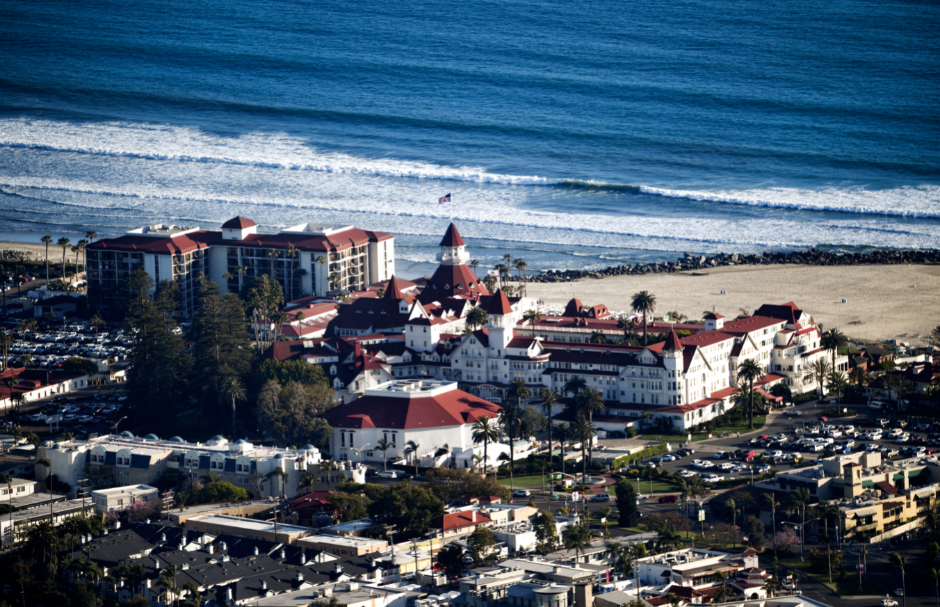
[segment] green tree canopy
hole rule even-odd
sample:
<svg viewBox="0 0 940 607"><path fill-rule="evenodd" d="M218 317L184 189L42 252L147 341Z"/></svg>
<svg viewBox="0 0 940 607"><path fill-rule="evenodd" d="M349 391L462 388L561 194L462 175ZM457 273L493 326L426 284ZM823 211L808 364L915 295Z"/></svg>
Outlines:
<svg viewBox="0 0 940 607"><path fill-rule="evenodd" d="M391 486L374 497L369 507L369 515L376 523L393 526L401 531L419 535L423 535L434 526L439 524L444 514L444 503L429 489L406 482Z"/></svg>
<svg viewBox="0 0 940 607"><path fill-rule="evenodd" d="M316 416L317 412L322 410L333 402L333 391L326 382L306 385L298 382L291 382L283 386L272 380L266 383L258 395L256 413L259 422L279 446L299 446L309 443L321 448L326 447L334 432L325 419Z"/></svg>

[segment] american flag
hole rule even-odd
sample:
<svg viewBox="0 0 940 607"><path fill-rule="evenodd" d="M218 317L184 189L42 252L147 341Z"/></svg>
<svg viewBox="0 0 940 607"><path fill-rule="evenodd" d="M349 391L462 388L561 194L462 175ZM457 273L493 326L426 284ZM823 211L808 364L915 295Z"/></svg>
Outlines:
<svg viewBox="0 0 940 607"><path fill-rule="evenodd" d="M442 204L446 202L451 202L451 193L449 193L444 196L439 198L439 204Z"/></svg>

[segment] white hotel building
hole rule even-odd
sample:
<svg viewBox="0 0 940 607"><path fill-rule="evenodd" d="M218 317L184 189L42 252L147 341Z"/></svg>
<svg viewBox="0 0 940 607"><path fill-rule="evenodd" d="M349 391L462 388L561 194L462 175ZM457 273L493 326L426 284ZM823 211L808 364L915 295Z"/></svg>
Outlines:
<svg viewBox="0 0 940 607"><path fill-rule="evenodd" d="M538 404L538 394L544 387L563 394L563 386L576 376L584 379L588 387L599 391L605 399L606 411L593 419L599 428L623 431L628 424L637 424L646 413L654 418L667 417L677 430L686 430L729 411L736 390L737 368L744 360L755 360L767 373L754 384L763 391L780 382L799 394L816 388L810 368L814 361L831 356L820 347L821 334L808 315L792 303L762 306L751 316L730 321L717 314L707 314L702 325L681 325L694 334L680 338L673 330L648 347L588 343L591 332L579 330L592 324L614 323L602 305L584 309L577 301L568 305L565 317L546 317L534 324L523 319L525 312L538 306L532 299L507 297L502 291L488 293L465 265L470 256L455 226L451 225L441 244L440 268L417 297L397 301L408 306L403 326L366 336L337 337L306 342L281 359L329 349L337 354L325 372L337 378L337 388L350 392L343 397L349 401L384 382L404 378L454 380L467 393L496 403L506 399L511 381L522 379L533 394L530 404ZM470 309L478 305L488 313L486 325L464 336L458 330ZM444 308L455 316L447 320L430 318L430 326L420 326L416 321L428 323L427 309ZM847 370L847 357L836 357L836 369ZM553 412L564 422L564 401ZM350 311L349 323L358 316Z"/></svg>

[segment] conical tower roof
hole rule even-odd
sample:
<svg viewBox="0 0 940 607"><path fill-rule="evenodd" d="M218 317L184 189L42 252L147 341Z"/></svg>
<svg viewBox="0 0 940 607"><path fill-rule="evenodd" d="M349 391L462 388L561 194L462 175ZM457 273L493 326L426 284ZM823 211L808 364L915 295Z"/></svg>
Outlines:
<svg viewBox="0 0 940 607"><path fill-rule="evenodd" d="M451 247L466 246L466 244L460 235L454 223L451 223L448 228L439 246L444 247Z"/></svg>

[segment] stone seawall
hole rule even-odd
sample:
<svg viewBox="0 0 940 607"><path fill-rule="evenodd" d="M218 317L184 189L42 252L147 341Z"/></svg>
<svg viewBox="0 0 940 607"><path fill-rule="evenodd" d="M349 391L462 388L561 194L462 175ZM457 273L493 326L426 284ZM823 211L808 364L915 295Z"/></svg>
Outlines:
<svg viewBox="0 0 940 607"><path fill-rule="evenodd" d="M766 252L758 255L724 254L709 256L685 253L684 257L674 262L613 266L598 270L553 270L527 277L529 282L565 282L581 279L600 279L614 276L671 273L728 266L747 265L802 265L825 266L882 265L907 264L940 264L940 251L888 250L881 250L868 253L832 253L814 249L806 251L783 253Z"/></svg>

